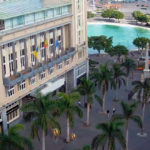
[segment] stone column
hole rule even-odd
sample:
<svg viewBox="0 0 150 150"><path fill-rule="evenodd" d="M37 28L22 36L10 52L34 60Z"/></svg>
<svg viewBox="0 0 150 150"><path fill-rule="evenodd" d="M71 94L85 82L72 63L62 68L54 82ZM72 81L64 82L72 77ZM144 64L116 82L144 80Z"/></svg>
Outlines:
<svg viewBox="0 0 150 150"><path fill-rule="evenodd" d="M73 81L74 87L72 88L76 89L77 87L77 81L76 70L76 66L73 70Z"/></svg>
<svg viewBox="0 0 150 150"><path fill-rule="evenodd" d="M149 65L149 44L147 44L146 50L145 54L146 52L145 59L145 65L144 74L144 78L147 78L148 77L150 72Z"/></svg>
<svg viewBox="0 0 150 150"><path fill-rule="evenodd" d="M89 60L87 58L86 65L86 78L89 79Z"/></svg>
<svg viewBox="0 0 150 150"><path fill-rule="evenodd" d="M3 108L2 112L1 116L2 114L2 118L3 130L4 135L5 134L9 133L8 132L7 119L6 108Z"/></svg>

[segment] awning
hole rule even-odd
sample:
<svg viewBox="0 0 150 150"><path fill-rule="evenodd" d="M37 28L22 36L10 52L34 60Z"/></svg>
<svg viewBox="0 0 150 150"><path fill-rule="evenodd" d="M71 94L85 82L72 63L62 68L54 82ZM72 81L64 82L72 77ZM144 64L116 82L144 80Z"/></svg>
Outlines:
<svg viewBox="0 0 150 150"><path fill-rule="evenodd" d="M52 92L56 90L65 84L65 78L60 78L54 81L50 81L46 83L44 87L40 90L40 93L43 95L45 95ZM30 96L35 97L36 97L36 90L32 92L31 91Z"/></svg>
<svg viewBox="0 0 150 150"><path fill-rule="evenodd" d="M39 92L43 95L45 95L52 92L56 90L65 84L65 78L61 78L59 79L54 82L48 82L46 83L46 87L45 87Z"/></svg>

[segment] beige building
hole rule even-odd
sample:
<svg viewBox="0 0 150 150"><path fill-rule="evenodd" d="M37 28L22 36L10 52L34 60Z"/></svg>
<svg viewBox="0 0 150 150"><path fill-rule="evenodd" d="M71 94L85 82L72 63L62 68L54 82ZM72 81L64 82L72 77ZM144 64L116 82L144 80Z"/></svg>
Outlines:
<svg viewBox="0 0 150 150"><path fill-rule="evenodd" d="M88 60L87 39L86 0L8 0L8 1L0 3L0 71L0 89L1 93L0 100L0 130L7 133L7 128L18 121L21 117L20 106L25 103L35 98L33 97L37 89L44 95L51 92L54 94L58 91L65 91L67 92L77 87L78 83L83 76L88 76Z"/></svg>

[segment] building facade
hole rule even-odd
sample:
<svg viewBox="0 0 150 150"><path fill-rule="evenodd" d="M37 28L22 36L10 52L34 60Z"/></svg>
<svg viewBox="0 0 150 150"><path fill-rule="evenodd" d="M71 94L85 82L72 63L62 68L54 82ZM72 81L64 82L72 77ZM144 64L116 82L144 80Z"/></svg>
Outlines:
<svg viewBox="0 0 150 150"><path fill-rule="evenodd" d="M21 115L20 108L22 104L28 102L37 89L44 95L50 92L54 92L63 90L68 92L77 87L78 82L80 82L80 78L84 76L88 76L88 58L87 39L86 0L15 0L12 0L0 3L0 75L0 89L1 93L0 100L0 131L7 132L7 128L19 120Z"/></svg>

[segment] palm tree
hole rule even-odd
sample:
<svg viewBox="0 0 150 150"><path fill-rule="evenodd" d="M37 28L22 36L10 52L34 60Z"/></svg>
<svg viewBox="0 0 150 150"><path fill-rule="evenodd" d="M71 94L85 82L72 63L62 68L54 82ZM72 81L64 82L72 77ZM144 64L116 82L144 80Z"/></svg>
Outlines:
<svg viewBox="0 0 150 150"><path fill-rule="evenodd" d="M83 112L82 111L79 107L75 105L75 101L76 103L80 98L80 94L76 92L68 94L60 92L59 94L58 92L58 99L57 101L58 107L62 115L64 113L66 115L67 123L67 135L66 142L70 142L70 126L72 126L73 128L74 122L74 115L76 114L81 118L83 116Z"/></svg>
<svg viewBox="0 0 150 150"><path fill-rule="evenodd" d="M126 122L126 150L128 150L128 135L129 121L131 120L137 124L141 129L142 127L142 121L140 117L141 116L135 115L134 116L135 110L136 112L138 106L138 102L134 102L131 104L126 103L128 102L122 102L124 101L121 102L122 112L123 110L122 114L117 114L113 115L113 119L116 120L124 119Z"/></svg>
<svg viewBox="0 0 150 150"><path fill-rule="evenodd" d="M141 99L142 107L142 121L144 125L145 108L146 103L147 104L150 97L150 78L147 78L143 81L145 82L139 81L133 81L132 84L134 87L133 92L138 94L139 97L143 99ZM142 135L144 131L144 127L143 125L142 132L141 131Z"/></svg>
<svg viewBox="0 0 150 150"><path fill-rule="evenodd" d="M83 149L82 150L91 150L91 146L89 145L84 145ZM80 150L82 149L73 149L76 150Z"/></svg>
<svg viewBox="0 0 150 150"><path fill-rule="evenodd" d="M89 126L90 122L90 106L92 105L93 99L93 94L95 93L95 89L94 84L91 80L86 80L88 79L84 78L81 80L81 83L78 88L78 90L81 94L84 93L84 94L87 98L87 116L86 125Z"/></svg>
<svg viewBox="0 0 150 150"><path fill-rule="evenodd" d="M104 150L105 145L108 143L108 150L115 150L116 145L116 141L117 139L120 144L121 144L122 148L126 148L125 139L122 132L120 128L124 125L124 123L119 121L113 121L111 120L107 123L101 123L96 126L97 129L101 129L102 131L102 133L97 135L93 140L92 143L92 150L98 150L98 147L101 146L102 146L102 149Z"/></svg>
<svg viewBox="0 0 150 150"><path fill-rule="evenodd" d="M126 73L127 77L126 80L126 84L127 86L126 86L128 89L128 84L129 78L130 73L132 72L132 76L133 76L133 72L136 68L136 63L134 62L135 61L129 58L126 58L124 62L123 64L122 62L122 66L126 69Z"/></svg>
<svg viewBox="0 0 150 150"><path fill-rule="evenodd" d="M19 131L23 130L25 129L23 125L21 124L17 124L15 125L8 130L8 135L6 135L0 134L0 150L26 150L24 149L32 150L33 148L31 141L27 138L21 135L20 135Z"/></svg>
<svg viewBox="0 0 150 150"><path fill-rule="evenodd" d="M45 136L46 136L49 129L51 130L55 128L60 128L59 124L52 114L54 111L55 105L53 101L50 101L51 98L49 94L45 96L42 96L38 91L35 101L29 103L22 106L22 111L26 113L27 113L28 116L30 116L30 118L34 118L33 122L32 120L31 131L31 138L39 137L38 138L40 141L39 130L42 130L42 150L45 150Z"/></svg>
<svg viewBox="0 0 150 150"><path fill-rule="evenodd" d="M114 101L115 100L119 99L118 98L118 90L116 89L120 89L120 88L122 85L123 83L125 86L126 82L125 84L125 79L124 78L126 74L122 69L120 65L121 64L113 64L112 69L113 78L115 82L115 87L114 85L116 92Z"/></svg>
<svg viewBox="0 0 150 150"><path fill-rule="evenodd" d="M105 112L105 99L106 93L111 85L115 86L114 85L114 81L112 77L112 72L109 70L107 62L105 65L99 65L99 68L96 69L92 75L91 78L95 79L98 83L98 88L101 89L102 89L102 111Z"/></svg>

